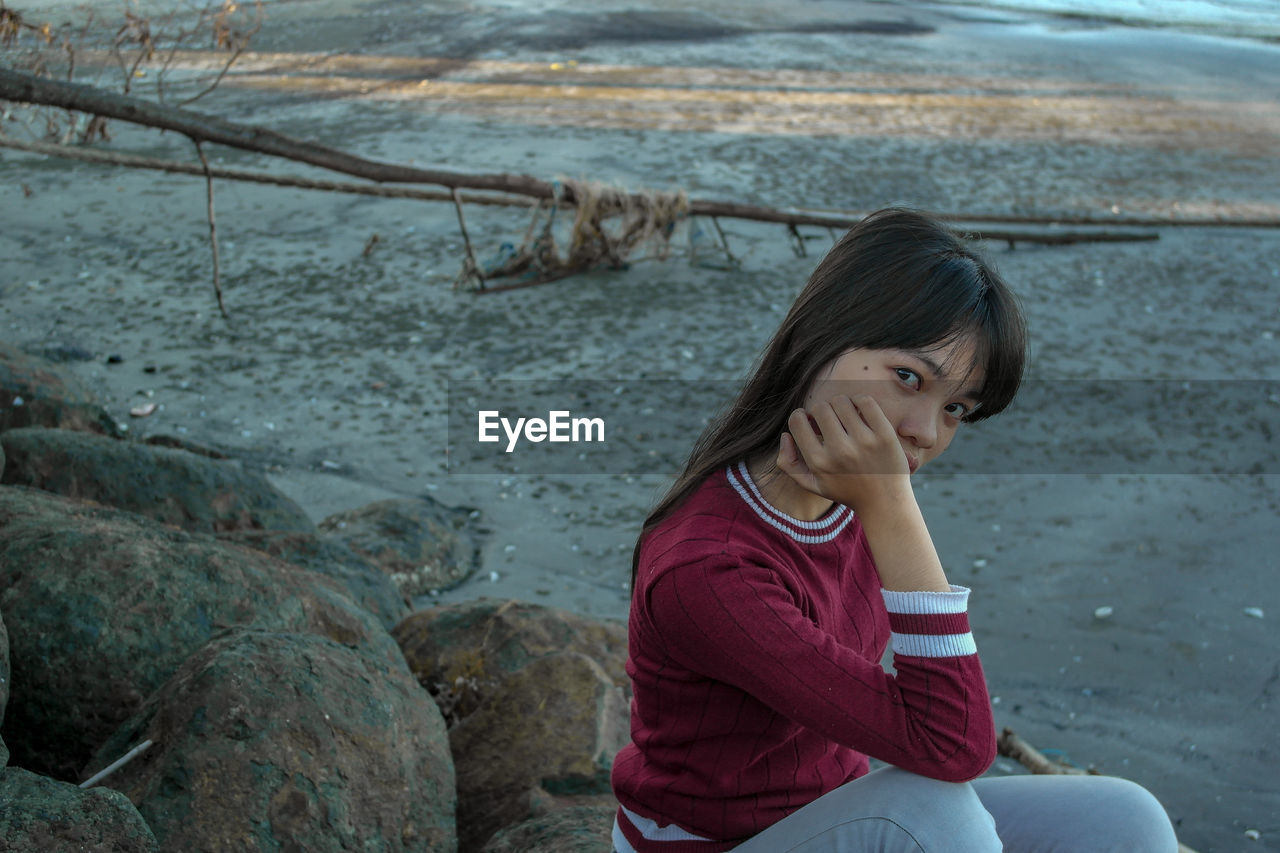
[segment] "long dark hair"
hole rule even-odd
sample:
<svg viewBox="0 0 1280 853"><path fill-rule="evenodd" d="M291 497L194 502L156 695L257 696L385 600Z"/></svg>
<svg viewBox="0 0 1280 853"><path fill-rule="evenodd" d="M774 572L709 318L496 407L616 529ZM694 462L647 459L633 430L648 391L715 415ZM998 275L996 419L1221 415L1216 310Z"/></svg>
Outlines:
<svg viewBox="0 0 1280 853"><path fill-rule="evenodd" d="M954 232L932 217L914 210L891 208L873 213L848 231L817 266L734 401L702 432L676 481L646 518L632 558L632 582L634 586L641 542L647 533L680 506L708 475L732 463L775 450L790 413L799 407L822 368L850 349L930 349L971 333L977 344L976 363L984 364L985 374L976 409L965 422L987 419L1008 407L1020 385L1026 350L1026 328L1017 300L999 274Z"/></svg>

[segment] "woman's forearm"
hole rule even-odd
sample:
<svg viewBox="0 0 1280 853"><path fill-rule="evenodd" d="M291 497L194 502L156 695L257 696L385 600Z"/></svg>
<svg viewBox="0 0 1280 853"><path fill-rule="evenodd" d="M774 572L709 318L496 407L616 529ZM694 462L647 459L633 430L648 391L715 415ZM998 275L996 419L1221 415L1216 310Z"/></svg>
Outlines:
<svg viewBox="0 0 1280 853"><path fill-rule="evenodd" d="M893 591L926 591L947 592L951 589L921 512L912 494L908 494L860 512L862 524L883 588Z"/></svg>

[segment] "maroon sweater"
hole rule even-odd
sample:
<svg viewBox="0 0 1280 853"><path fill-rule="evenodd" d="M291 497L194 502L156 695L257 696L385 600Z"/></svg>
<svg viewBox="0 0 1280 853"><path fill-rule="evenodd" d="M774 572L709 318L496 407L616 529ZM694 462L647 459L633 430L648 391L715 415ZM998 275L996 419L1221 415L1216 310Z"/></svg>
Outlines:
<svg viewBox="0 0 1280 853"><path fill-rule="evenodd" d="M988 694L967 621L967 590L940 593L883 591L861 526L848 507L838 506L816 522L801 522L768 506L741 464L712 476L642 542L630 616L628 673L633 683L631 742L616 758L611 780L622 809L617 823L635 851L724 852L834 788L868 772L868 755L912 772L947 781L965 781L981 775L995 758L995 735ZM892 634L895 676L879 664ZM710 841L687 840L690 833Z"/></svg>

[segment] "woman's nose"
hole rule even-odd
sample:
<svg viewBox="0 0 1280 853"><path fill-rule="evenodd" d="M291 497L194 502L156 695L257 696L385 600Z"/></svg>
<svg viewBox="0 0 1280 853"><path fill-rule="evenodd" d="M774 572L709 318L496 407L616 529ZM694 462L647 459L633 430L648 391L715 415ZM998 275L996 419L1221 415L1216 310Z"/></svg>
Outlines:
<svg viewBox="0 0 1280 853"><path fill-rule="evenodd" d="M903 415L899 422L898 432L901 437L909 440L918 447L925 450L930 449L935 445L938 439L938 418L933 412L924 410L924 407L910 407Z"/></svg>

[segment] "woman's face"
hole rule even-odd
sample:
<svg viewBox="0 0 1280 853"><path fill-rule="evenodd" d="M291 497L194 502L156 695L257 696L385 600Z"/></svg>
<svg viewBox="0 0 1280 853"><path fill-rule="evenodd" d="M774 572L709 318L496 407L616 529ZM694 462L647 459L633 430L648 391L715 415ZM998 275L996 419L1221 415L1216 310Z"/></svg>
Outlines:
<svg viewBox="0 0 1280 853"><path fill-rule="evenodd" d="M977 394L983 383L984 368L974 360L975 343L972 336L964 336L947 344L924 350L886 349L856 349L845 352L820 373L805 400L806 410L818 402L840 396L870 395L878 403L896 432L912 472L938 456L948 447L959 425L978 405Z"/></svg>

